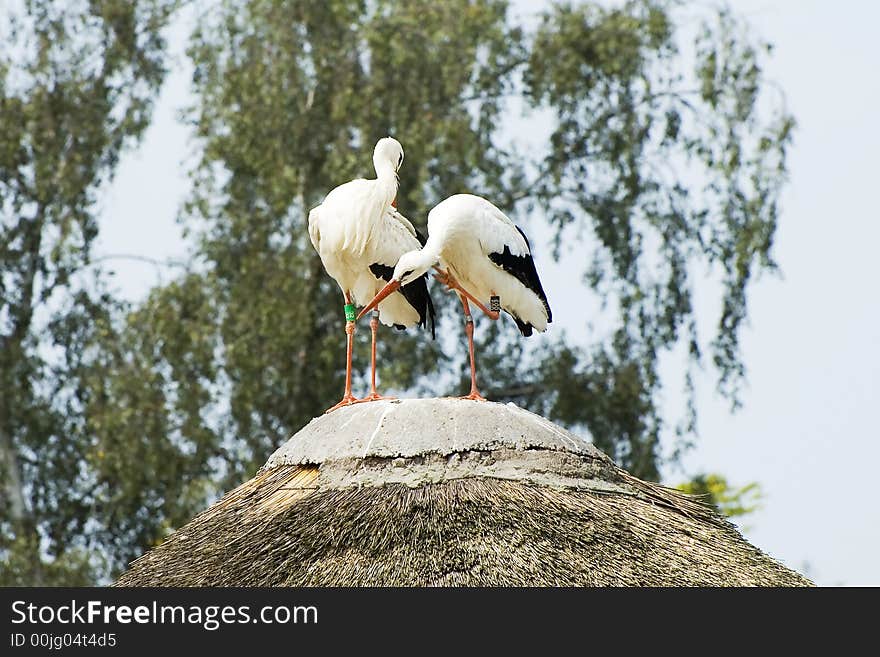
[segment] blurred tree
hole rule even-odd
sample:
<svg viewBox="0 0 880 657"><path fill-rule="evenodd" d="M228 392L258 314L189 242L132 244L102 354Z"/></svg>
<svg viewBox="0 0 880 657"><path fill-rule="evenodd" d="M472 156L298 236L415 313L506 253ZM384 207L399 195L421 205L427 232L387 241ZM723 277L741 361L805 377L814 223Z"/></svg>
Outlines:
<svg viewBox="0 0 880 657"><path fill-rule="evenodd" d="M202 506L209 497L251 475L275 446L337 399L342 386L344 339L340 295L307 241L306 214L333 186L357 176L371 176L370 154L376 139L390 133L406 148L399 199L401 210L423 228L428 208L452 193L467 191L486 196L532 232L552 232L558 258L577 244L584 284L549 292L551 305L601 302L610 330L569 339L555 332L525 342L510 322L483 323L478 332L482 387L496 401L510 400L592 435L597 445L638 476L657 480L664 420L658 408L663 385L657 365L663 354L687 352L683 381L689 391L707 344L722 392L734 402L744 372L737 344L749 283L760 270L774 268L770 253L793 120L767 93L760 62L765 49L727 9L695 9L672 0L635 0L612 8L590 2L550 4L535 27L526 29L509 16L506 0L276 2L272 0L216 0L201 5L189 52L194 65L195 106L188 110L201 160L192 172L193 191L180 216L195 247L192 262L180 280L154 290L141 306L125 314L106 312L78 323L77 404L61 417L90 440L83 472L116 488L102 488L94 524L75 527L83 541L100 543L112 571ZM459 393L467 386L460 314L446 311L437 343L411 331L381 336L383 386L434 394ZM711 339L699 335L692 300L694 284L708 272L721 277L721 314ZM549 138L536 147L504 122L522 109L547 120ZM696 418L692 393L681 435L693 435ZM360 331L358 362L365 363L367 331ZM433 293L442 313L451 295Z"/></svg>
<svg viewBox="0 0 880 657"><path fill-rule="evenodd" d="M781 103L765 97L764 112L758 110L762 90L761 54L765 49L726 8L691 17L692 5L648 0L629 2L618 8L560 4L547 12L534 37L524 72L526 96L533 105L549 109L556 116L548 153L538 163L533 186L514 192L537 203L543 218L556 229L558 249L564 235L583 243L586 291L569 291L569 303L593 293L618 316L615 329L587 349L556 341L534 372L536 385L515 397L561 423L586 425L599 446L641 477L656 478L663 421L657 405L661 384L658 368L660 356L683 344L690 357L684 381L690 402L683 435L696 431L693 389L694 368L702 362L702 345L692 302L695 279L721 272L721 315L710 347L721 390L735 406L744 371L739 351L738 333L746 314L747 283L761 270L775 268L770 251L776 227L779 191L786 178L785 157L794 122ZM679 50L684 25L699 25L694 38L694 72L688 72Z"/></svg>
<svg viewBox="0 0 880 657"><path fill-rule="evenodd" d="M729 518L741 517L752 513L761 507L763 495L760 485L754 482L738 488L730 485L725 477L716 473L700 474L693 477L688 481L677 486L678 490L697 496L716 507L720 513Z"/></svg>
<svg viewBox="0 0 880 657"><path fill-rule="evenodd" d="M188 111L202 158L193 172L194 189L181 217L196 246L192 269L180 283L157 289L114 339L123 345L119 356L143 361L145 376L133 377L120 368L126 384L144 387L125 399L126 412L149 421L113 428L114 439L141 440L147 426L159 442L171 427L176 438L213 457L219 491L248 477L284 439L338 398L343 376L343 317L338 289L324 272L307 239L306 214L335 184L371 174L370 153L377 138L391 133L405 145L399 207L422 227L429 207L454 192L470 191L489 197L518 220L551 228L560 256L564 244L577 243L583 253L584 285L550 293L553 304L601 301L609 314L610 332L570 341L554 333L525 344L510 322L487 323L479 330L481 376L491 398L513 401L567 425L587 429L600 447L641 478L659 478L661 418L659 358L682 344L690 359L683 382L689 387L704 350L691 300L695 273L721 272L721 315L710 347L722 391L734 402L743 371L737 345L749 280L763 268L773 268L770 251L793 120L770 98L760 113L762 48L727 10L694 13L676 2L637 0L612 9L589 3L550 5L533 32L511 20L504 0L284 3L267 0L220 0L200 14L191 45L196 105ZM446 312L441 335L452 336L432 343L414 332L382 336L383 385L441 395L463 390L466 373L459 313ZM543 150L511 137L503 118L519 107L550 116L550 137ZM680 26L690 24L696 52L687 56L678 49L687 36ZM681 434L692 435L696 413L692 405ZM359 332L359 363L365 363L367 331ZM164 403L144 403L161 389ZM450 297L437 291L434 298L443 307Z"/></svg>
<svg viewBox="0 0 880 657"><path fill-rule="evenodd" d="M308 211L337 183L370 174L372 148L379 137L392 133L404 139L407 163L401 173L400 206L416 219L449 189L464 189L479 175L483 188L501 189L506 170L490 139L503 94L512 82L496 73L522 59L519 31L506 23L503 2L381 2L367 12L361 2L297 3L222 1L200 16L191 47L197 105L190 113L203 158L194 173L195 191L184 209L185 226L196 236L196 264L186 283L156 290L131 326L135 344L123 339L126 349L146 346L153 371L167 373L161 384L178 396L178 423L212 433L213 444L224 450L222 489L239 482L261 464L275 446L324 409L341 388L344 340L341 292L325 272L309 240L306 225ZM437 369L440 346L411 331L407 334L382 332L383 381L406 389ZM137 337L146 331L163 343L161 351ZM475 106L465 98L479 92L493 99ZM363 363L367 332L361 331L359 362ZM194 342L204 359L192 370ZM181 315L180 309L196 306L202 310ZM143 417L144 410L136 406L131 412ZM163 418L165 407L151 406Z"/></svg>
<svg viewBox="0 0 880 657"><path fill-rule="evenodd" d="M560 256L564 244L580 244L585 285L550 294L554 303L602 302L611 327L608 332L569 342L557 334L525 344L507 322L480 329L481 375L492 398L517 402L565 424L588 429L598 445L639 476L657 479L661 430L659 358L681 345L690 356L683 382L689 391L707 341L699 336L692 301L694 280L714 271L721 276L721 315L709 346L722 391L734 402L744 371L737 345L749 281L762 269L774 268L770 254L793 119L769 96L758 110L763 84L759 60L764 49L726 9L698 14L676 2L637 0L612 9L591 3L550 5L534 32L526 32L509 18L504 0L284 3L263 0L223 0L201 16L192 44L197 102L190 114L202 150L193 195L182 216L196 239L197 281L189 288L215 307L189 329L208 342L215 376L204 378L205 391L221 408L190 403L189 423L210 429L227 452L228 485L259 465L271 448L329 404L342 384L340 296L306 241L306 214L335 184L370 173L369 155L376 138L393 133L406 147L399 207L420 225L432 205L454 192L471 191L491 198L513 217L551 227ZM424 392L449 393L460 389L464 366L458 313L447 313L443 334L456 337L433 345L413 333L381 341L384 382ZM542 151L511 137L502 117L519 106L551 116L549 141ZM158 290L150 302L154 317L165 322L183 300L161 300L176 289ZM163 353L153 368L169 372L188 354L188 342ZM695 46L692 58L681 54L682 28L689 24ZM691 402L680 434L693 435L696 414ZM422 376L437 371L455 376Z"/></svg>
<svg viewBox="0 0 880 657"><path fill-rule="evenodd" d="M5 4L0 26L0 483L0 584L90 583L104 569L101 535L112 533L112 517L106 505L118 482L103 480L92 466L105 455L97 451L87 422L79 370L87 354L81 351L83 340L109 311L110 299L88 281L89 250L97 232L96 198L104 183L112 176L122 150L140 135L148 124L152 100L164 75L161 32L174 5L173 0L96 0L84 2L22 0ZM141 465L129 461L129 471Z"/></svg>

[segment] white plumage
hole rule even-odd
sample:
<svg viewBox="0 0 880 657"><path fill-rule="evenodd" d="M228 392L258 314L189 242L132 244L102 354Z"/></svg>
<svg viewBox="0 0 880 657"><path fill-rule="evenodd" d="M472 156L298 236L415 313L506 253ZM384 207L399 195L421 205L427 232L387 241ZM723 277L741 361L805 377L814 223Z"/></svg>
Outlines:
<svg viewBox="0 0 880 657"><path fill-rule="evenodd" d="M375 180L357 179L334 188L320 205L310 210L308 225L310 239L328 273L341 288L345 301L347 346L345 389L342 400L329 410L360 401L383 399L376 389L376 341L379 322L402 329L414 325L431 326L432 336L434 329L434 309L427 290L426 277L415 279L406 286L400 286L378 306L378 319L374 316L370 323L372 336L371 389L366 398L359 400L351 393L353 339L355 328L355 319L351 305L363 305L384 287L401 255L421 246L414 226L394 208L398 187L398 170L403 160L403 148L394 138L386 137L377 142L373 155L373 161L377 176Z"/></svg>
<svg viewBox="0 0 880 657"><path fill-rule="evenodd" d="M429 237L424 250L438 254L440 267L450 272L466 290L487 305L492 295L500 297L501 308L516 318L542 332L546 330L551 317L549 306L536 273L533 277L525 270L518 276L510 271L516 264L534 271L529 244L525 237L512 221L492 203L481 197L468 194L459 194L447 198L432 209L428 216ZM510 263L506 269L503 263Z"/></svg>
<svg viewBox="0 0 880 657"><path fill-rule="evenodd" d="M377 143L373 158L377 179L355 179L331 190L320 205L309 212L309 236L327 272L339 285L344 295L350 295L353 303L358 306L366 304L385 284L385 280L378 278L370 268L376 264L392 269L403 253L422 247L412 224L392 206L398 190L397 170L403 158L403 149L395 139L387 137ZM390 326L409 327L425 320L399 291L387 298L378 307L381 323Z"/></svg>
<svg viewBox="0 0 880 657"><path fill-rule="evenodd" d="M309 232L312 243L318 253L327 272L337 283L344 293L350 294L352 302L357 306L364 306L385 284L385 280L376 277L370 269L371 265L378 264L393 268L403 253L421 247L411 222L389 205L378 218L369 218L368 228L363 227L368 223L354 220L333 203L328 205L332 192L323 203L309 213ZM379 306L380 321L389 326L396 325L406 327L418 324L420 320L419 312L398 292L387 297ZM351 224L359 224L359 229Z"/></svg>
<svg viewBox="0 0 880 657"><path fill-rule="evenodd" d="M484 400L477 388L473 337L474 326L469 303L474 303L492 319L499 318L499 308L511 315L523 336L530 336L534 330L545 331L552 320L552 313L533 261L528 240L522 232L505 214L486 199L468 194L460 194L447 198L431 210L428 217L429 236L423 248L405 253L399 259L389 282L367 305L361 316L403 286L423 275L432 267L439 265L439 278L459 295L464 313L471 372L471 390L465 399Z"/></svg>
<svg viewBox="0 0 880 657"><path fill-rule="evenodd" d="M490 303L492 296L499 297L500 307L513 317L523 335L531 335L533 328L543 332L552 320L552 314L534 264L527 238L504 213L486 199L471 194L459 194L447 198L432 209L428 216L428 240L421 249L402 254L395 268L391 281L405 285L436 265L453 276L462 290L474 301L484 306ZM384 291L391 292L387 285Z"/></svg>

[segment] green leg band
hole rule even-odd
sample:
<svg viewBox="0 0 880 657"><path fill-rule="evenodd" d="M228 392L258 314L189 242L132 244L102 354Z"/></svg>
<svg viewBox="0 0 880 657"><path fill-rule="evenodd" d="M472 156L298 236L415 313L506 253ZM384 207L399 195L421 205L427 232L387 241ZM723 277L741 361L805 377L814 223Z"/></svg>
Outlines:
<svg viewBox="0 0 880 657"><path fill-rule="evenodd" d="M354 304L345 304L344 309L346 321L350 322L354 322L356 319L356 310Z"/></svg>

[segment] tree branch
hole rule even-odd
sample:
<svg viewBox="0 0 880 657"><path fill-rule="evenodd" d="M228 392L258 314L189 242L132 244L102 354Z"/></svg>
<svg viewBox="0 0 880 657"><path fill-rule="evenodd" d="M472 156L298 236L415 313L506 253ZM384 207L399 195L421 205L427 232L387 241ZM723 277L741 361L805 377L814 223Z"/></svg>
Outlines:
<svg viewBox="0 0 880 657"><path fill-rule="evenodd" d="M127 260L145 263L157 267L175 267L185 269L190 268L187 262L171 259L161 260L147 256L132 254L107 254L92 259L89 264L91 266L109 260Z"/></svg>

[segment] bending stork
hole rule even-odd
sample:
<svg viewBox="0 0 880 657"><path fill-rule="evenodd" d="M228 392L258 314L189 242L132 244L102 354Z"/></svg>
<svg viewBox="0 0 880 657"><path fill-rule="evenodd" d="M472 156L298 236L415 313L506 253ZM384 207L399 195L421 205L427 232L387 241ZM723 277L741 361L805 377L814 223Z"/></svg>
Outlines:
<svg viewBox="0 0 880 657"><path fill-rule="evenodd" d="M368 397L358 400L351 392L352 351L355 328L355 306L367 303L391 278L393 268L402 254L421 247L425 243L413 226L395 207L398 184L398 171L403 159L403 147L393 138L387 137L379 140L375 147L373 157L377 179L357 179L334 188L319 206L309 212L309 236L328 274L337 282L343 292L347 339L345 388L342 400L327 411L359 401L369 401L383 398L376 390L376 340L379 321L401 330L414 325L425 327L430 321L433 338L435 313L427 288L427 276L412 277L394 294L387 295L374 311L370 322L372 335L371 388Z"/></svg>
<svg viewBox="0 0 880 657"><path fill-rule="evenodd" d="M431 210L428 217L429 238L422 248L403 254L395 267L390 281L361 312L362 316L400 288L423 276L433 266L438 272L436 278L458 293L463 307L471 370L471 390L465 399L484 400L477 389L473 339L474 327L469 305L470 301L493 320L498 319L501 309L511 315L523 336L530 336L535 329L543 333L552 319L552 314L532 258L529 243L523 232L502 212L485 198L467 194L459 194L447 198Z"/></svg>

